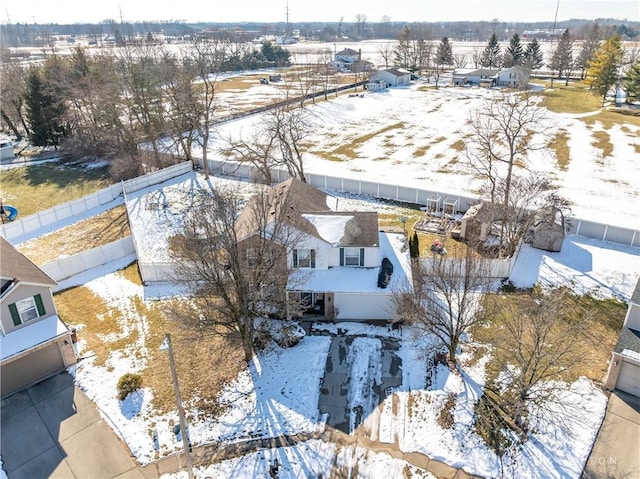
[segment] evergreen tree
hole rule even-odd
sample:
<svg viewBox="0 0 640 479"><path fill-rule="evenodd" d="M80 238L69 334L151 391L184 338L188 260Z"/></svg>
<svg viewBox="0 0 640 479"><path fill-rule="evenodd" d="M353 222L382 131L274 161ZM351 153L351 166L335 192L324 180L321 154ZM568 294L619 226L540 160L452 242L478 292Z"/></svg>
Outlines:
<svg viewBox="0 0 640 479"><path fill-rule="evenodd" d="M396 67L405 68L410 70L414 66L411 61L412 56L411 52L412 48L411 43L411 31L410 27L405 25L400 33L398 40L398 44L394 50L394 64Z"/></svg>
<svg viewBox="0 0 640 479"><path fill-rule="evenodd" d="M609 91L619 80L619 69L623 56L623 48L620 39L617 35L613 35L596 51L593 59L590 63L587 72L587 80L595 94L602 96L602 107Z"/></svg>
<svg viewBox="0 0 640 479"><path fill-rule="evenodd" d="M500 47L498 43L497 35L494 32L489 39L487 45L483 51L480 61L480 63L483 67L492 68L498 68L500 65Z"/></svg>
<svg viewBox="0 0 640 479"><path fill-rule="evenodd" d="M626 101L629 103L636 102L640 100L640 59L637 59L634 64L630 67L625 76L623 80L623 85L627 95Z"/></svg>
<svg viewBox="0 0 640 479"><path fill-rule="evenodd" d="M568 28L563 33L553 54L549 66L553 70L558 70L558 78L561 78L565 74L567 78L567 84L568 82L568 77L573 66L573 41L570 36Z"/></svg>
<svg viewBox="0 0 640 479"><path fill-rule="evenodd" d="M418 239L417 232L414 232L414 239L413 237L414 243L414 257L417 258L420 256L419 237Z"/></svg>
<svg viewBox="0 0 640 479"><path fill-rule="evenodd" d="M27 87L25 95L25 102L27 117L27 121L30 127L29 138L33 145L42 147L51 146L58 146L67 133L67 129L64 125L64 107L62 102L57 99L47 91L41 72L37 67L32 67L29 72L27 78Z"/></svg>
<svg viewBox="0 0 640 479"><path fill-rule="evenodd" d="M520 37L518 33L514 33L507 48L506 49L503 60L503 66L508 68L514 66L518 65L522 65L524 62L525 51L522 45Z"/></svg>
<svg viewBox="0 0 640 479"><path fill-rule="evenodd" d="M437 49L436 60L438 66L451 65L454 63L454 60L451 43L449 41L447 37L443 37Z"/></svg>
<svg viewBox="0 0 640 479"><path fill-rule="evenodd" d="M534 37L533 41L528 44L524 53L524 64L530 69L540 69L543 65L543 54L539 42Z"/></svg>

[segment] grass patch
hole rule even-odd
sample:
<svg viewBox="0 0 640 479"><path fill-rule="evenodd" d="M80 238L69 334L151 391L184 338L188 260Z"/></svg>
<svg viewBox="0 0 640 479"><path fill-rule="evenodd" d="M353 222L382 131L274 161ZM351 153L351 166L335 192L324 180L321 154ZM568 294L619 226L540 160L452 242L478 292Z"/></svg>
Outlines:
<svg viewBox="0 0 640 479"><path fill-rule="evenodd" d="M627 305L615 299L598 299L588 296L579 296L570 294L565 297L575 315L568 320L588 321L586 328L587 334L581 335L576 346L581 353L581 361L575 364L565 373L561 379L570 382L575 381L578 377L583 376L595 381L601 381L606 373L609 358L615 345L626 314ZM500 339L501 319L495 318L488 324L473 328L471 333L475 341L484 344L496 346ZM492 348L492 356L486 367L488 384L496 380L500 371L500 365L505 364L509 361L505 348ZM517 292L510 294L497 294L490 298L505 306L502 310L507 311L507 303L519 305L525 310L536 299L525 292ZM548 339L549 343L561 342L565 338L552 335ZM590 311L592 315L585 318L579 315L581 311Z"/></svg>
<svg viewBox="0 0 640 479"><path fill-rule="evenodd" d="M562 130L559 134L554 137L549 144L549 148L555 152L557 160L558 165L561 170L566 171L570 162L570 159L568 143L569 137L566 131Z"/></svg>
<svg viewBox="0 0 640 479"><path fill-rule="evenodd" d="M414 151L413 156L417 158L417 157L421 157L425 156L426 152L429 150L430 146L431 145L426 145L428 146L420 147L419 147Z"/></svg>
<svg viewBox="0 0 640 479"><path fill-rule="evenodd" d="M344 161L344 159L354 159L358 157L356 150L359 146L377 136L393 130L402 128L404 124L400 122L385 127L381 129L358 137L354 139L349 143L345 142L341 144L337 147L330 151L314 151L313 153L332 161Z"/></svg>
<svg viewBox="0 0 640 479"><path fill-rule="evenodd" d="M602 152L602 159L610 156L613 151L613 145L610 140L610 137L608 133L604 131L597 131L592 133L595 140L593 143L593 147L600 149Z"/></svg>
<svg viewBox="0 0 640 479"><path fill-rule="evenodd" d="M451 149L461 152L466 150L466 146L464 140L460 139L459 139L450 146Z"/></svg>
<svg viewBox="0 0 640 479"><path fill-rule="evenodd" d="M167 332L171 334L182 396L185 403L213 414L218 413L217 397L225 384L235 378L240 370L246 367L240 348L219 336L203 331L196 334L172 318L172 312L177 304L172 301L145 302L140 296L132 295L128 304L129 318L138 318L146 323L145 337L141 338L135 325L126 324L129 334L123 334L123 328L118 320L122 320L123 313L118 307L108 304L85 287L81 286L55 294L55 300L61 317L72 326L83 326L77 330L79 339L87 341L87 349L96 356L96 365L104 365L111 352L119 351L126 355L140 358L145 355L147 367L140 373L145 386L153 390L153 405L161 414L175 409L175 400L167 352L158 350ZM142 285L136 263L116 273L138 286ZM140 339L144 340L144 348L137 347Z"/></svg>
<svg viewBox="0 0 640 479"><path fill-rule="evenodd" d="M6 203L14 206L19 210L20 218L68 201L73 200L94 192L109 185L110 181L107 168L95 168L89 169L79 166L40 164L8 169L0 171L0 195Z"/></svg>
<svg viewBox="0 0 640 479"><path fill-rule="evenodd" d="M55 260L64 255L69 256L89 249L107 244L130 235L130 230L125 206L121 205L89 218L65 227L48 234L23 243L18 246L19 250L37 264L41 265Z"/></svg>
<svg viewBox="0 0 640 479"><path fill-rule="evenodd" d="M572 83L566 87L561 81L555 81L552 89L544 90L538 94L543 98L542 105L551 111L558 113L585 113L599 110L601 103L600 98L592 94L585 83L581 82Z"/></svg>

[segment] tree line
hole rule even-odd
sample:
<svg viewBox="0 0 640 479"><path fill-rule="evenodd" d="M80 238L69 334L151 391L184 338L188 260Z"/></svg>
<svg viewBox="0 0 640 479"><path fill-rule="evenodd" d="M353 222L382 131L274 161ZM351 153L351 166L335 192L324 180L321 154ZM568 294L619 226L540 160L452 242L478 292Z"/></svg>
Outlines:
<svg viewBox="0 0 640 479"><path fill-rule="evenodd" d="M161 164L164 151L170 150L189 160L193 159L193 148L201 147L205 158L210 131L218 115L215 97L219 73L224 71L290 65L290 54L277 45L265 43L258 47L240 46L232 43L208 41L194 43L174 54L157 45L129 45L116 50L90 54L83 48L76 48L69 57L48 55L43 63L26 66L15 63L2 63L3 83L0 112L4 125L18 138L27 137L32 145L43 147L64 147L78 157L98 157L113 160L122 177L141 174L145 164Z"/></svg>

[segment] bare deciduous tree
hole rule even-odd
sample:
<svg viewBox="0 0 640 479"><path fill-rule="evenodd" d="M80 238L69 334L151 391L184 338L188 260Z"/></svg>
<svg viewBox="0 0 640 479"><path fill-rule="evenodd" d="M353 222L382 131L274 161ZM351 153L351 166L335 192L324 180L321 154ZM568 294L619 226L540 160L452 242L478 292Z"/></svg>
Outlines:
<svg viewBox="0 0 640 479"><path fill-rule="evenodd" d="M264 121L251 138L227 138L225 146L220 150L223 154L234 157L241 162L248 162L255 166L261 176L261 180L268 184L272 183L271 168L282 166L286 168L290 176L306 181L304 174L303 149L303 143L310 133L310 124L307 110L292 104L282 104L265 113Z"/></svg>
<svg viewBox="0 0 640 479"><path fill-rule="evenodd" d="M552 416L558 416L557 406L571 407L565 400L559 397L559 392L566 388L562 381L579 365L584 354L580 345L588 328L590 312L577 304L566 289L557 289L546 293L535 291L527 298L520 300L514 297L502 303L492 335L494 345L498 350L496 357L500 358L500 384L494 384L487 388L492 392L492 398L523 432L527 432L532 416L550 411Z"/></svg>
<svg viewBox="0 0 640 479"><path fill-rule="evenodd" d="M511 185L516 165L526 167L527 155L532 151L546 148L546 144L542 141L546 118L544 110L537 105L530 94L526 92L496 95L485 101L481 107L470 114L469 119L471 134L467 154L471 167L489 183L488 194L491 203L503 206L501 214L501 238L504 238L504 231L507 221L507 207L511 202L512 189ZM503 183L501 191L497 192L497 185L500 178Z"/></svg>
<svg viewBox="0 0 640 479"><path fill-rule="evenodd" d="M287 278L287 258L300 233L285 220L286 209L277 207L274 201L274 191L262 190L251 198L246 207L242 208L244 201L237 191L214 191L210 196L206 196L186 214L184 230L170 240L171 248L174 255L176 276L188 284L196 306L181 318L205 331L235 337L241 341L245 360L250 360L253 354L254 319L270 315L283 316L286 311L284 291Z"/></svg>
<svg viewBox="0 0 640 479"><path fill-rule="evenodd" d="M472 326L486 322L494 313L490 303L483 301L492 283L488 261L469 248L463 257L451 257L436 255L426 264L414 263L414 283L412 292L396 296L394 300L398 317L409 322L422 325L440 339L447 351L450 364L455 365L459 346L464 336Z"/></svg>

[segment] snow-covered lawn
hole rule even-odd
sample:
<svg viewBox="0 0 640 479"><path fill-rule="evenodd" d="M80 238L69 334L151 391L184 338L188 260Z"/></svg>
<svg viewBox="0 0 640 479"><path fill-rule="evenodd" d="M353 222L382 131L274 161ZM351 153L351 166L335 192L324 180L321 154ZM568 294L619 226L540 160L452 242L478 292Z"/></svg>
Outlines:
<svg viewBox="0 0 640 479"><path fill-rule="evenodd" d="M468 164L464 150L453 146L459 142L465 142L467 115L496 91L479 88L450 87L421 91L419 83L406 88L394 88L380 93L367 93L364 98L345 95L310 106L312 134L304 141L311 146L305 157L305 172L403 185L448 193L476 196L480 182ZM573 214L578 218L627 227L636 227L640 222L640 212L637 207L640 172L637 149L640 144L639 127L632 124L616 125L606 129L597 120L592 126L583 121L584 114L559 114L548 112L549 120L544 133L549 140L561 132L567 133L570 162L566 170L560 169L554 150L529 152L527 168L548 173L560 188L560 193L574 203ZM249 137L262 120L258 115L222 124L216 131L216 139L210 147L209 156L214 158L223 138L238 136ZM602 151L594 146L597 141L594 134L605 131L614 147L610 156L603 157ZM352 144L352 156L341 153L338 146ZM343 161L328 160L337 157Z"/></svg>

